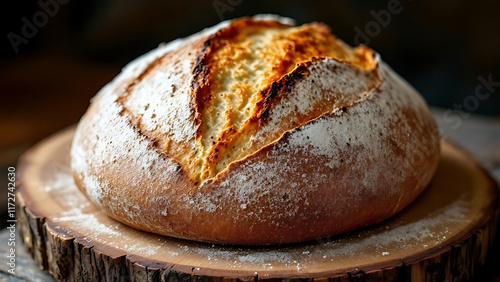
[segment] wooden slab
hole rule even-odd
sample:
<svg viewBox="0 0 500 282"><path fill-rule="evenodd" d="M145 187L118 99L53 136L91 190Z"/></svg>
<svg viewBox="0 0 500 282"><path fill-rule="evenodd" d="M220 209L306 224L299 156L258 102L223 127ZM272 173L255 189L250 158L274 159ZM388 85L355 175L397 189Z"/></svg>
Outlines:
<svg viewBox="0 0 500 282"><path fill-rule="evenodd" d="M468 279L484 264L488 250L492 243L498 211L498 190L494 182L468 155L446 143L442 143L442 157L438 171L430 186L413 204L394 217L380 224L344 235L303 243L278 246L250 247L213 245L170 238L132 229L108 217L91 204L75 187L69 168L69 149L74 130L70 128L43 141L25 154L19 163L18 217L22 238L37 264L52 273L57 280L113 280L158 281L230 279L235 280L258 280L276 278L292 279L297 278L320 280L328 278L335 281L364 280L410 280L415 281Z"/></svg>

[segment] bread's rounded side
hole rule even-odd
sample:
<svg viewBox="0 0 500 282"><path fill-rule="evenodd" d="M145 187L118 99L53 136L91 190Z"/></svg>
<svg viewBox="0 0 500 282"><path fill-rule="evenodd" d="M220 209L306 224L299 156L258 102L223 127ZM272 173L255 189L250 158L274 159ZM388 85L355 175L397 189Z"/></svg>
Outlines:
<svg viewBox="0 0 500 282"><path fill-rule="evenodd" d="M234 162L212 179L200 184L194 182L179 163L158 150L151 141L138 130L122 112L124 107L118 103L119 93L137 78L136 74L153 59L146 57L141 60L142 66L132 66L102 90L94 99L90 107L78 125L71 152L74 177L78 187L90 200L116 219L138 229L180 238L219 243L244 244L274 244L310 240L341 233L381 221L395 214L414 200L430 181L437 166L439 154L439 139L436 124L427 106L419 94L382 62L378 65L379 84L354 104L336 109L285 133L280 138L240 160ZM347 63L327 59L316 62L319 66L343 65ZM168 46L156 52L168 52L169 48L180 48ZM312 76L305 77L301 83L308 84Z"/></svg>

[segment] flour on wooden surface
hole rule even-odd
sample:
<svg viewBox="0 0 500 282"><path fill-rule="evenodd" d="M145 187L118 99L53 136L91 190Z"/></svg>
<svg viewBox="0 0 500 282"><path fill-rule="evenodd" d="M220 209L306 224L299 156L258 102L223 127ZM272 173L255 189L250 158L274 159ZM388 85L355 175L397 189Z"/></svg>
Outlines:
<svg viewBox="0 0 500 282"><path fill-rule="evenodd" d="M85 213L78 207L71 210L63 212L60 216L52 219L55 223L62 222L68 222L73 226L81 230L89 232L94 236L98 236L101 234L109 235L118 237L122 234L117 231L112 227L102 223L98 221L94 214Z"/></svg>

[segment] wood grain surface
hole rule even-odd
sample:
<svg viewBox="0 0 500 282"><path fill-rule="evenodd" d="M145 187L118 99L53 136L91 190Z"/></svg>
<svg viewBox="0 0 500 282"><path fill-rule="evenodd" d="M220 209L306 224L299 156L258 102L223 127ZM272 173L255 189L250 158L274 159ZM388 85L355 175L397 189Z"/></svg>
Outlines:
<svg viewBox="0 0 500 282"><path fill-rule="evenodd" d="M21 161L20 190L18 197L20 203L18 211L21 235L38 266L51 272L57 279L79 280L83 277L87 278L115 280L155 280L193 278L204 280L215 278L250 280L272 278L316 278L333 278L340 281L356 278L363 280L391 280L398 279L420 281L451 279L469 279L486 260L487 251L493 241L496 218L498 191L492 179L466 154L445 143L438 173L428 189L409 207L392 219L366 229L339 236L304 243L270 247L249 247L212 245L173 239L135 230L110 219L87 201L76 189L69 174L69 146L72 136L72 128L46 140L28 152Z"/></svg>

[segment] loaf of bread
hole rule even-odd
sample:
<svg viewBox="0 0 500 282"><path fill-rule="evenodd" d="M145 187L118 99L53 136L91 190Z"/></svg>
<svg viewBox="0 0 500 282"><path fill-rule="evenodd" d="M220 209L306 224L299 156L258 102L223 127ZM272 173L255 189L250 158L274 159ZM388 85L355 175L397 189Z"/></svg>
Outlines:
<svg viewBox="0 0 500 282"><path fill-rule="evenodd" d="M333 36L325 24L315 23L295 27L291 19L264 15L227 21L186 38L165 44L133 61L94 97L88 110L78 125L71 149L71 164L77 186L96 205L116 220L138 229L174 237L207 242L237 244L275 244L310 240L342 233L385 220L407 206L423 191L435 172L439 156L439 139L436 124L425 102L417 92L382 61L375 52L364 46L352 48Z"/></svg>

